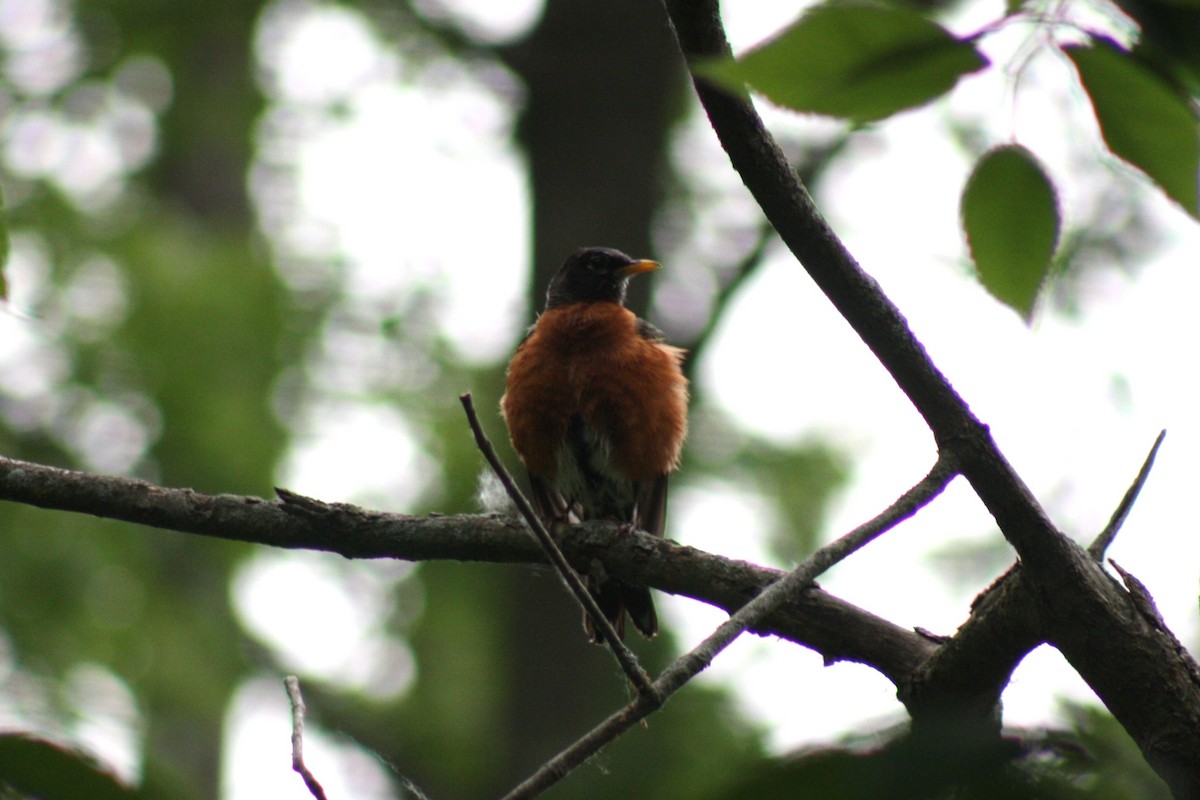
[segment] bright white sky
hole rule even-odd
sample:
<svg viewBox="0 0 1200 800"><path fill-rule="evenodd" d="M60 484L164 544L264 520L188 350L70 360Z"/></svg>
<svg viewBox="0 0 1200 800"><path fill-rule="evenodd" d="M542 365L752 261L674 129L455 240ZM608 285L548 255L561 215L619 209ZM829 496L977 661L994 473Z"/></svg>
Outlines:
<svg viewBox="0 0 1200 800"><path fill-rule="evenodd" d="M1067 222L1079 219L1102 181L1110 179L1087 108L1066 60L1043 54L1031 62L1014 95L1011 72L993 69L963 81L949 102L895 118L857 137L823 186L823 210L867 271L878 279L1062 529L1085 541L1104 525L1161 427L1169 431L1153 475L1110 555L1147 583L1172 629L1187 643L1197 642L1196 600L1200 539L1187 523L1200 441L1200 391L1186 355L1196 344L1200 227L1126 169L1124 182L1153 205L1162 245L1131 279L1113 270L1088 285L1075 318L1042 312L1030 328L986 295L964 269L956 200L970 165L944 133L949 115L976 119L997 145L1014 139L1036 151L1058 181ZM507 143L522 90L507 75L469 73L450 60L419 69L384 49L354 13L315 2L281 2L264 16L259 46L264 86L284 113L268 118L260 170L252 180L267 229L296 287L321 282L338 255L357 320L382 319L398 310L412 285L433 286L426 310L463 357L493 362L508 353L525 319L528 201L521 156ZM837 501L827 536L837 535L872 516L927 472L935 457L930 436L888 377L786 253L776 251L734 302L700 370L705 394L748 428L779 441L830 438L850 455L853 481ZM396 380L419 381L421 372L359 327L331 325L310 366L319 391L305 407L303 431L280 477L281 484L324 498L402 509L437 475L422 438L395 408L361 401ZM332 563L323 555L264 553L248 565L233 590L245 617L300 673L327 675L380 695L400 691L413 674L412 654L383 634L383 621L404 565ZM891 684L867 668L841 664L825 669L817 655L792 645L747 637L721 656L702 680L727 681L779 750L828 739L899 710ZM959 587L939 576L931 551L997 540L991 520L960 480L929 509L823 578L826 589L900 624L951 634L986 581ZM231 713L227 798L308 798L289 766L289 718L281 685L269 676L245 685ZM761 538L768 522L760 499L724 484L685 487L672 497L671 538L726 555L771 563ZM1005 697L1007 723L1041 723L1053 719L1056 696L1089 697L1089 691L1055 652L1039 652L1027 659ZM332 797L383 797L377 765L357 751L310 728L306 754ZM17 320L5 318L2 380L10 394L50 395L62 363ZM753 212L706 125L698 120L679 134L676 150L706 184L727 193L725 213L744 219ZM443 2L446 15L493 40L518 35L538 14L538 0ZM761 0L728 4L726 21L736 48L745 49L793 19L800 6ZM76 733L128 774L136 711L120 685L105 689L116 724ZM723 615L691 601L663 596L662 615L688 645L705 636ZM14 307L32 306L41 262L17 241L11 272ZM745 356L749 342L788 341L793 370L761 372ZM1029 31L1013 28L985 41L995 62L1008 65ZM830 131L830 124L763 109L777 129ZM658 255L670 265L709 243L697 239ZM466 214L477 222L472 241L444 226ZM973 8L951 27L967 33L988 22ZM298 614L289 586L302 583L314 608ZM0 21L33 5L0 0ZM296 182L281 188L271 177L297 164ZM118 408L99 408L106 427L121 421ZM347 112L331 122L324 110L335 99ZM109 685L92 671L78 678L90 687ZM96 264L93 277L117 274L112 264ZM155 77L153 64L139 63L140 81ZM478 241L489 241L487 264L479 264ZM35 159L21 162L31 170L51 168ZM118 290L110 318L121 314Z"/></svg>

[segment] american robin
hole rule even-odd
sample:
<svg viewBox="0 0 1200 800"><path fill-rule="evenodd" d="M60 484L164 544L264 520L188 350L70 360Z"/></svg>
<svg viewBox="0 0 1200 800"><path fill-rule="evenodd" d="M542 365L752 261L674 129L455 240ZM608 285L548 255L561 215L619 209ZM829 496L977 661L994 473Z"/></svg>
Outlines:
<svg viewBox="0 0 1200 800"><path fill-rule="evenodd" d="M500 403L514 449L528 470L533 505L548 526L564 521L613 520L661 537L664 529L668 476L677 467L687 429L688 385L680 366L684 351L664 343L664 334L623 306L629 278L659 268L658 262L634 259L612 248L586 248L571 254L549 284L545 309L520 344L508 367L506 391ZM649 590L610 579L588 577L588 586L602 611L622 637L627 612L635 627L648 638L657 633L657 618ZM603 641L585 614L584 625L592 642Z"/></svg>

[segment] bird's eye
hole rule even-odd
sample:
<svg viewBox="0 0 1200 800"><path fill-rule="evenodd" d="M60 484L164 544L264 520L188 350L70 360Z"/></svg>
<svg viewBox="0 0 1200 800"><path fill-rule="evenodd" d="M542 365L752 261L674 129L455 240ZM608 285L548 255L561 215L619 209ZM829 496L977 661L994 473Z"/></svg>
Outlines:
<svg viewBox="0 0 1200 800"><path fill-rule="evenodd" d="M598 261L589 259L586 263L588 269L593 272L599 272L601 268Z"/></svg>

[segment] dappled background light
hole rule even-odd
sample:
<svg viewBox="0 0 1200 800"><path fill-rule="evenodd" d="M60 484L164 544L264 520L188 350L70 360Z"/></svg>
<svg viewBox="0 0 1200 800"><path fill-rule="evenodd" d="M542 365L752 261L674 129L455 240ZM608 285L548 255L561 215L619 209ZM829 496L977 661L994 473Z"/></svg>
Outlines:
<svg viewBox="0 0 1200 800"><path fill-rule="evenodd" d="M220 492L269 495L273 487L405 514L477 512L478 459L456 396L471 389L487 426L509 457L496 411L504 364L539 303L549 263L534 263L538 167L526 145L533 94L513 65L551 9L536 1L430 0L390 5L274 0L253 17L212 18L203 55L236 70L222 32L244 33L242 85L180 67L196 54L163 19L121 31L98 56L79 20L117 32L116 11L44 0L0 0L0 160L13 225L6 314L0 314L0 440L4 454ZM279 674L299 673L316 709L305 749L331 797L393 797L394 774L423 769L469 796L486 794L533 750L550 757L583 720L597 720L626 698L603 653L583 645L575 611L548 573L525 566L345 561L327 553L281 552L21 509L5 509L0 608L0 727L35 729L81 744L128 780L169 787L178 769L202 796L300 798L308 795L288 764L289 713ZM1150 586L1169 625L1188 643L1200 638L1194 597L1200 544L1180 529L1200 436L1198 388L1178 349L1196 340L1197 226L1126 167L1096 160L1102 144L1066 59L1037 46L1033 27L1016 23L984 42L997 68L968 77L948 101L860 130L759 105L852 252L884 288L1061 527L1086 542L1103 526L1160 428L1171 430L1153 476L1112 555ZM937 454L925 425L892 381L764 224L690 94L673 114L646 255L664 263L644 308L675 343L705 341L693 364L692 438L672 490L667 536L712 552L782 569L873 516L926 473ZM617 763L694 764L734 774L742 760L878 730L900 718L895 687L877 673L774 640L744 635L632 745L621 743L599 765L613 794L629 793ZM820 579L824 589L898 624L950 635L968 615L971 598L1013 560L992 519L962 480L930 507ZM981 289L966 261L957 198L972 162L989 145L1016 139L1036 150L1060 185L1070 254L1031 327ZM1024 661L1005 697L1008 724L1060 722L1059 700L1095 701L1058 653L1043 647ZM651 667L704 638L726 615L682 597L660 599L667 636L635 646ZM734 49L743 51L796 16L785 4L725 4ZM1115 13L1071 6L1068 22L1102 26L1127 41L1130 23ZM969 3L948 11L948 25L963 35L990 21L996 10ZM726 299L721 293L760 243L763 263ZM578 245L627 243L578 240L606 227L586 218L561 235ZM206 101L225 136L254 138L233 146L199 124ZM663 742L680 729L700 738L681 754ZM574 166L603 171L624 152ZM194 729L207 731L203 745L179 749ZM200 140L228 159L196 154Z"/></svg>
<svg viewBox="0 0 1200 800"><path fill-rule="evenodd" d="M387 697L402 692L415 677L413 655L397 637L396 620L412 621L420 615L419 591L401 591L397 585L411 577L412 566L404 563L372 564L333 562L318 552L259 553L240 568L233 587L234 596L249 628L266 643L279 650L285 667L374 696ZM407 601L408 608L395 608L401 601Z"/></svg>
<svg viewBox="0 0 1200 800"><path fill-rule="evenodd" d="M222 793L229 800L254 800L265 797L310 797L297 775L291 771L290 728L291 713L279 679L275 676L262 676L245 683L232 701L228 722L226 758L229 766ZM385 800L394 797L387 779L387 767L343 738L324 731L310 723L305 730L305 759L329 797L352 797L364 800Z"/></svg>

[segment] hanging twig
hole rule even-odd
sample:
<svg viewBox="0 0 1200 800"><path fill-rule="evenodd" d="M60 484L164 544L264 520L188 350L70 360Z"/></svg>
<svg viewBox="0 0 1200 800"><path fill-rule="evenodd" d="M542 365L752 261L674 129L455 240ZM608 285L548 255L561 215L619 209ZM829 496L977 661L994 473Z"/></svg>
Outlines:
<svg viewBox="0 0 1200 800"><path fill-rule="evenodd" d="M293 770L300 774L307 788L316 800L327 800L324 790L313 774L305 764L303 754L303 731L306 709L300 689L298 677L289 675L284 678L284 683L291 707L292 719L292 731L291 738Z"/></svg>
<svg viewBox="0 0 1200 800"><path fill-rule="evenodd" d="M873 519L811 554L792 571L773 583L729 618L693 650L681 656L653 682L661 701L651 702L649 696L640 696L601 723L548 762L506 796L502 800L527 800L535 797L560 780L653 711L672 694L707 667L718 654L743 632L796 596L820 574L913 514L939 494L957 473L949 457L942 456L929 474Z"/></svg>
<svg viewBox="0 0 1200 800"><path fill-rule="evenodd" d="M549 560L609 645L616 658L641 697L646 697L653 706L662 703L650 678L600 609L582 581L569 563L500 460L480 424L469 392L460 397L478 447L524 518Z"/></svg>

